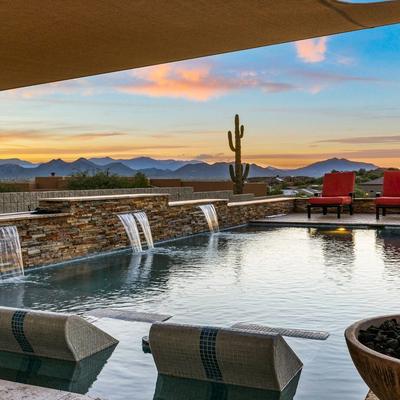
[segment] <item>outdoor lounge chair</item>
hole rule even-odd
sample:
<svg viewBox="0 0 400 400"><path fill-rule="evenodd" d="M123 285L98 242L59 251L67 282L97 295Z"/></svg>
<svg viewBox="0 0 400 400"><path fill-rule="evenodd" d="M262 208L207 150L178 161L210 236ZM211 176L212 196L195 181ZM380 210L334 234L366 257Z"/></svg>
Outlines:
<svg viewBox="0 0 400 400"><path fill-rule="evenodd" d="M336 207L337 213L337 217L340 219L344 206L348 207L350 215L353 215L353 194L355 182L355 172L337 172L325 174L323 181L323 186L322 195L310 198L307 206L308 218L311 218L311 208L321 208L324 214L326 216L328 208Z"/></svg>
<svg viewBox="0 0 400 400"><path fill-rule="evenodd" d="M384 174L383 185L383 189L381 194L377 193L377 197L375 201L376 211L376 219L379 219L380 215L380 209L382 209L382 216L386 216L386 211L388 208L393 209L400 208L400 171L385 171Z"/></svg>

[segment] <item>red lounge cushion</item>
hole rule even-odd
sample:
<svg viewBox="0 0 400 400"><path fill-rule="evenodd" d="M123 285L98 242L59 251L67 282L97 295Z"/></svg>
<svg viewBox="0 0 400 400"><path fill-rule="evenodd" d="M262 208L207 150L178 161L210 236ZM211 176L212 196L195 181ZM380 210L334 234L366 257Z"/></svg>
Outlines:
<svg viewBox="0 0 400 400"><path fill-rule="evenodd" d="M314 197L309 199L309 204L314 205L348 205L352 203L352 198L349 196L335 196L333 197L325 196L323 197Z"/></svg>
<svg viewBox="0 0 400 400"><path fill-rule="evenodd" d="M400 197L400 171L385 171L384 174L383 188L382 195L384 197Z"/></svg>
<svg viewBox="0 0 400 400"><path fill-rule="evenodd" d="M378 197L375 201L376 205L391 206L400 206L400 197Z"/></svg>
<svg viewBox="0 0 400 400"><path fill-rule="evenodd" d="M326 197L349 196L350 193L354 192L355 178L355 172L339 172L337 173L331 173L325 174L323 181L323 185L322 196Z"/></svg>

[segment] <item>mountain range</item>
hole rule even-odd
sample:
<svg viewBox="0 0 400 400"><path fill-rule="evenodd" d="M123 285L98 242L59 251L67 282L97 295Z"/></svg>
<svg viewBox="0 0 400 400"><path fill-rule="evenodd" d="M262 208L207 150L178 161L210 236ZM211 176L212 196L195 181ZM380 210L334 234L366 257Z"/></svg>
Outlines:
<svg viewBox="0 0 400 400"><path fill-rule="evenodd" d="M126 160L120 159L116 160L110 157L103 158L80 158L72 162L67 162L60 159L55 159L45 163L35 164L19 159L6 159L0 160L0 180L21 180L32 179L37 176L48 176L53 173L59 176L67 176L79 172L93 173L97 171L108 171L113 174L124 176L131 176L140 170L151 178L175 178L197 180L229 180L228 163L222 162L211 164L196 160L183 161L177 160L158 160L148 157L139 157ZM343 171L350 171L362 169L370 170L378 168L375 164L351 161L343 158L332 158L311 164L301 168L293 169L280 169L272 167L262 167L256 164L251 164L249 177L294 176L302 176L319 177L332 170Z"/></svg>

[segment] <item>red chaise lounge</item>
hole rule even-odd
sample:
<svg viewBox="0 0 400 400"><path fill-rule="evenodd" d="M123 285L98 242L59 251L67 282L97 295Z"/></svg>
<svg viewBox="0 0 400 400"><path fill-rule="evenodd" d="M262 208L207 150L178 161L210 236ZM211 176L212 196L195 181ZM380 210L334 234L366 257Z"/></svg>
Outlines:
<svg viewBox="0 0 400 400"><path fill-rule="evenodd" d="M323 181L323 188L321 197L313 197L309 199L307 208L308 218L311 218L311 208L321 208L325 216L327 213L327 209L334 207L337 211L337 217L340 219L344 206L347 206L351 215L353 215L353 195L355 183L355 172L337 172L325 174Z"/></svg>
<svg viewBox="0 0 400 400"><path fill-rule="evenodd" d="M400 171L385 171L384 174L383 185L383 189L381 195L377 194L377 197L375 201L376 211L376 218L379 219L380 215L380 210L382 210L382 216L386 216L386 209L393 209L400 208Z"/></svg>

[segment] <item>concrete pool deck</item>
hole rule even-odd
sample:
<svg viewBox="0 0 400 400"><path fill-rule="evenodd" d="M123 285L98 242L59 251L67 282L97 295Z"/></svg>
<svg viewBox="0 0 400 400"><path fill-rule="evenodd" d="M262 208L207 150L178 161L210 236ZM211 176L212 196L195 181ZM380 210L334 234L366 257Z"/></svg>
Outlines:
<svg viewBox="0 0 400 400"><path fill-rule="evenodd" d="M342 218L338 219L335 214L322 215L322 213L316 213L312 215L311 219L308 219L306 213L290 213L288 214L268 217L250 221L251 224L280 226L304 226L308 227L319 226L334 226L363 227L377 228L380 227L389 227L400 228L400 215L396 214L390 214L377 220L376 219L375 214L355 214L351 216L348 214L342 214Z"/></svg>
<svg viewBox="0 0 400 400"><path fill-rule="evenodd" d="M0 400L23 400L27 399L32 400L102 400L97 397L95 398L83 395L52 389L36 386L18 383L5 380L0 380Z"/></svg>

